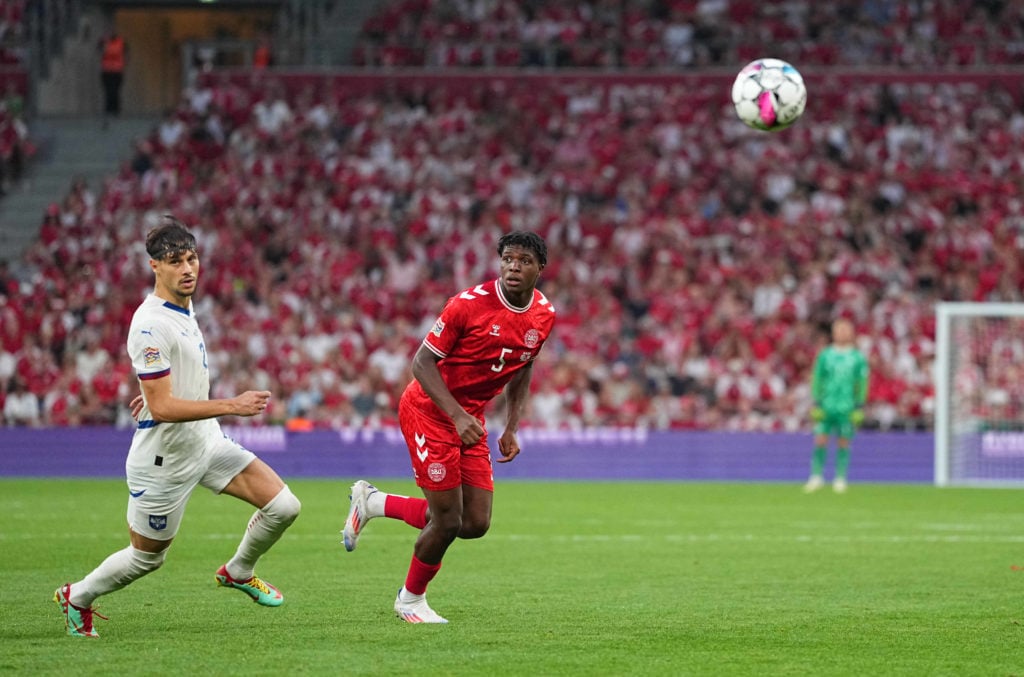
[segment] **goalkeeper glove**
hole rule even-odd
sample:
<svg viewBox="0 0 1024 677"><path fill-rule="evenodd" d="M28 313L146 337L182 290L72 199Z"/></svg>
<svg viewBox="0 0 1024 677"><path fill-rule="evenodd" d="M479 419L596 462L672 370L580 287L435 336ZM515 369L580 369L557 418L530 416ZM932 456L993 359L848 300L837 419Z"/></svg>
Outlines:
<svg viewBox="0 0 1024 677"><path fill-rule="evenodd" d="M821 407L815 406L810 411L810 417L812 421L817 422L824 420L825 416L825 412Z"/></svg>
<svg viewBox="0 0 1024 677"><path fill-rule="evenodd" d="M864 419L864 414L863 409L859 408L852 411L850 415L850 421L856 426L860 426Z"/></svg>

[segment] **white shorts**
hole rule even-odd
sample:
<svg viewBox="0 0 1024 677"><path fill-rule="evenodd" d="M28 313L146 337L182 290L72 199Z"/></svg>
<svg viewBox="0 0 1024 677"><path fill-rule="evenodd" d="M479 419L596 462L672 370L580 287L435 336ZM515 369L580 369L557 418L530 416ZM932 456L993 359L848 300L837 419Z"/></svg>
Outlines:
<svg viewBox="0 0 1024 677"><path fill-rule="evenodd" d="M127 465L127 479L129 494L127 520L131 530L147 538L162 541L174 538L180 526L188 499L196 486L201 485L218 494L256 458L254 454L225 436L213 443L203 459L188 476L171 480L161 474L162 459L154 455L154 465L141 467L133 464Z"/></svg>

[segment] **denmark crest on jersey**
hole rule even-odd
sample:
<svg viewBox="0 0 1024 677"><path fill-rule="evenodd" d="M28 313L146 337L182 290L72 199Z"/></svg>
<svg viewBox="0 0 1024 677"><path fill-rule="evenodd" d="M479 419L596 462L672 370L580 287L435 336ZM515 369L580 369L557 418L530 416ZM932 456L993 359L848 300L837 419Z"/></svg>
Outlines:
<svg viewBox="0 0 1024 677"><path fill-rule="evenodd" d="M524 340L526 347L533 348L537 346L539 342L540 336L539 332L535 329L530 329L525 333Z"/></svg>
<svg viewBox="0 0 1024 677"><path fill-rule="evenodd" d="M144 363L147 368L158 364L161 360L160 350L155 347L144 347Z"/></svg>
<svg viewBox="0 0 1024 677"><path fill-rule="evenodd" d="M434 336L439 337L443 331L445 327L445 323L442 319L438 318L435 323L431 331Z"/></svg>

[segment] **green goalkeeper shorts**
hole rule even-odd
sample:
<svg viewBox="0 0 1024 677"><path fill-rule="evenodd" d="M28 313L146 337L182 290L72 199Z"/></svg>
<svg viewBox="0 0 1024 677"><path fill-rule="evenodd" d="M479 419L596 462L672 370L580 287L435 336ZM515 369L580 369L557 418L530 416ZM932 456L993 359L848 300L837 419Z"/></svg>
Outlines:
<svg viewBox="0 0 1024 677"><path fill-rule="evenodd" d="M814 433L818 435L829 435L849 439L853 437L856 430L856 427L851 420L851 411L847 410L839 411L830 411L826 409L824 412L824 418L815 424L814 429Z"/></svg>

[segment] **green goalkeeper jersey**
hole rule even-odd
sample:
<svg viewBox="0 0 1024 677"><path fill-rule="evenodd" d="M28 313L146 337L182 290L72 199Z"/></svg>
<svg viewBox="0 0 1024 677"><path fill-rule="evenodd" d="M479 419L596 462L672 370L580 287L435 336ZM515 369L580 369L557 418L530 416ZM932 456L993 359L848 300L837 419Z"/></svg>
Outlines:
<svg viewBox="0 0 1024 677"><path fill-rule="evenodd" d="M851 346L840 346L830 345L820 352L815 361L812 384L812 394L815 404L828 413L848 413L863 406L866 400L869 369L867 361L862 352Z"/></svg>

